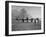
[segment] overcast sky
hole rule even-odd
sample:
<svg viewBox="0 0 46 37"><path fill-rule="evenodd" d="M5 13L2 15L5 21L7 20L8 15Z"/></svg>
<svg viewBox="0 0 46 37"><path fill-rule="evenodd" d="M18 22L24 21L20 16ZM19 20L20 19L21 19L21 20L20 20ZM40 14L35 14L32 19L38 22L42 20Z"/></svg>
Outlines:
<svg viewBox="0 0 46 37"><path fill-rule="evenodd" d="M14 16L16 16L20 14L21 13L21 9L23 9L24 8L29 16L32 16L34 18L38 18L36 17L41 18L41 7L37 7L31 6L17 6L13 5L12 8L12 12Z"/></svg>

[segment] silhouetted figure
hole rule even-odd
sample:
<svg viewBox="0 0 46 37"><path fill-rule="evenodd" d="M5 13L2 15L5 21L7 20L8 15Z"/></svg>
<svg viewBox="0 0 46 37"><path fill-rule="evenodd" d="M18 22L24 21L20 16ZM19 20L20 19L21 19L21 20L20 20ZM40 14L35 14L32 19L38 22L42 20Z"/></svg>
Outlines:
<svg viewBox="0 0 46 37"><path fill-rule="evenodd" d="M34 23L36 23L36 19L34 19Z"/></svg>
<svg viewBox="0 0 46 37"><path fill-rule="evenodd" d="M28 17L26 17L27 23L28 21Z"/></svg>
<svg viewBox="0 0 46 37"><path fill-rule="evenodd" d="M37 23L39 23L39 18L36 18Z"/></svg>
<svg viewBox="0 0 46 37"><path fill-rule="evenodd" d="M31 22L33 22L33 18L31 18Z"/></svg>
<svg viewBox="0 0 46 37"><path fill-rule="evenodd" d="M15 19L17 23L18 21L19 23L18 18L18 17L17 15Z"/></svg>
<svg viewBox="0 0 46 37"><path fill-rule="evenodd" d="M18 17L16 17L17 22L18 21Z"/></svg>
<svg viewBox="0 0 46 37"><path fill-rule="evenodd" d="M22 22L24 22L24 19L22 19Z"/></svg>
<svg viewBox="0 0 46 37"><path fill-rule="evenodd" d="M39 19L37 17L35 20L34 18L34 23L39 23Z"/></svg>

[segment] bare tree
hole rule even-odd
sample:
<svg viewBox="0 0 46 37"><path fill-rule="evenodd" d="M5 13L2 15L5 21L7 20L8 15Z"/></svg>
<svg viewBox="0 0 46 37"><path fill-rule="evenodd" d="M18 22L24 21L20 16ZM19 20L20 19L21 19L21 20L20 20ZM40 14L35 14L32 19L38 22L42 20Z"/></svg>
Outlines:
<svg viewBox="0 0 46 37"><path fill-rule="evenodd" d="M23 9L25 8L21 9L20 17L23 18L28 15L27 14L27 13L25 9Z"/></svg>

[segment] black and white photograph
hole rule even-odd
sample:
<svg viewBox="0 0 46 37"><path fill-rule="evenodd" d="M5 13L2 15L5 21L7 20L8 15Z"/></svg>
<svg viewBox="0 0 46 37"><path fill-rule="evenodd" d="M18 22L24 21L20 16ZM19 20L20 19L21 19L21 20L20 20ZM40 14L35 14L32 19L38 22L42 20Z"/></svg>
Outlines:
<svg viewBox="0 0 46 37"><path fill-rule="evenodd" d="M41 29L41 18L42 20L41 15L41 7L29 6L18 6L12 5L11 9L12 7L12 12L11 10L12 14L11 18L12 17L11 19L12 21L12 31L16 31L25 30L37 30Z"/></svg>
<svg viewBox="0 0 46 37"><path fill-rule="evenodd" d="M45 13L44 9L45 11L44 7L44 3L35 3L29 2L31 3L27 2L22 2L24 3L20 2L14 2L16 1L12 2L7 2L6 5L7 5L6 8L7 8L6 12L8 12L8 16L7 14L8 17L7 18L9 23L6 25L9 27L5 28L9 30L5 32L7 32L8 32L8 35L12 35L13 33L13 35L20 34L33 34L37 33L35 34L39 33L37 34L44 33L44 20L45 22L44 17L45 19L44 14ZM6 20L6 22L7 22L7 21ZM6 33L6 34L7 34L7 33Z"/></svg>

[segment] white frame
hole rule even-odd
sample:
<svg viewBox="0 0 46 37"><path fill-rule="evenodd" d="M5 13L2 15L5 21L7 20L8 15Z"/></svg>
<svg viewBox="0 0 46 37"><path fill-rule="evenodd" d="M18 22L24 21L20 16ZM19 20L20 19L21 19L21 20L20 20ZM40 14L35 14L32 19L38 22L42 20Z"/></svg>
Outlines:
<svg viewBox="0 0 46 37"><path fill-rule="evenodd" d="M44 17L43 18L44 13L43 15L44 9L43 11L44 7L42 4L31 4L19 3L9 3L9 35L14 34L21 34L32 33L40 33L44 32L44 28L43 30L44 26L43 20L44 21L43 19ZM12 31L11 28L12 30L12 25L11 20L12 22L11 17L12 17L11 14L11 7L12 5L21 6L32 6L41 7L41 18L42 16L41 22L42 20L41 25L41 30L31 30L19 31Z"/></svg>

